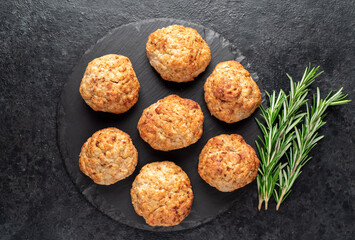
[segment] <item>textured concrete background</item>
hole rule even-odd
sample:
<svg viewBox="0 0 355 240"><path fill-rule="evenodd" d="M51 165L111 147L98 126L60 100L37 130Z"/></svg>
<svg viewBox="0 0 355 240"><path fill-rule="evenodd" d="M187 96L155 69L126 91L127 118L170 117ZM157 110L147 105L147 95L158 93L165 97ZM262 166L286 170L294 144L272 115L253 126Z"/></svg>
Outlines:
<svg viewBox="0 0 355 240"><path fill-rule="evenodd" d="M167 17L181 19L201 24L222 34L247 56L252 70L257 72L265 90L270 90L289 87L286 72L299 79L308 62L318 65L326 72L314 83L324 94L343 86L353 100L355 93L355 33L355 2L323 0L315 1L196 1L193 0L144 2L104 0L99 2L79 0L55 1L22 1L1 1L0 10L0 162L0 239L203 239L354 239L355 215L354 211L355 199L354 129L355 101L346 106L332 108L328 113L326 127L320 131L326 137L312 152L313 159L304 169L290 196L281 207L280 212L275 212L273 204L268 211L257 212L257 198L251 199L256 209L249 209L237 204L214 220L196 229L172 233L157 233L137 230L115 222L91 206L77 190L67 174L61 159L56 140L56 110L62 87L71 71L84 52L111 29L124 24L145 19Z"/></svg>

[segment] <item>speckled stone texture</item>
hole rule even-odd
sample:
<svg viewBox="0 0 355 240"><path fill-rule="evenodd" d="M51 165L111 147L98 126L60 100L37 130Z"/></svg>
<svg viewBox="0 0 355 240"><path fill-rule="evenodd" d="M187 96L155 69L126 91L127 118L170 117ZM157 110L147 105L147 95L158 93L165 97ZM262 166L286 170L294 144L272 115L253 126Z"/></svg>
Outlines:
<svg viewBox="0 0 355 240"><path fill-rule="evenodd" d="M169 233L158 233L139 230L117 223L92 207L77 190L67 174L58 150L56 137L56 110L62 88L73 68L85 51L110 30L123 24L150 18L171 17L201 24L218 32L241 50L251 64L251 69L257 72L265 90L270 91L281 88L288 89L287 71L298 80L308 62L321 66L324 73L315 83L324 94L343 86L351 99L355 100L355 33L355 2L326 0L312 1L197 1L193 0L179 1L119 1L109 0L97 2L80 0L52 1L22 1L0 1L0 122L0 149L1 153L0 176L0 239L216 239L353 239L355 235L355 200L355 166L354 161L355 151L354 136L355 102L328 110L327 125L321 131L325 138L312 152L313 159L304 169L291 194L277 213L274 209L275 203L271 203L270 210L257 212L256 182L250 185L242 203L234 205L231 209L205 225L191 230Z"/></svg>

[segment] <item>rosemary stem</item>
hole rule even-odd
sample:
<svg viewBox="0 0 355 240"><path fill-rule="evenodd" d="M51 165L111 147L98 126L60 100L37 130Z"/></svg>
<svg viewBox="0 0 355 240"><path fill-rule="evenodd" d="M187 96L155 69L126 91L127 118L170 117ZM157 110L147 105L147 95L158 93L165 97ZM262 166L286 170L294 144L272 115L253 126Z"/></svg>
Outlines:
<svg viewBox="0 0 355 240"><path fill-rule="evenodd" d="M270 163L270 154L268 154L267 163L268 166Z"/></svg>
<svg viewBox="0 0 355 240"><path fill-rule="evenodd" d="M260 212L262 205L262 204L264 201L264 200L261 194L259 194L259 200L258 209Z"/></svg>
<svg viewBox="0 0 355 240"><path fill-rule="evenodd" d="M269 200L272 196L275 188L275 185L278 180L278 173L277 168L283 168L278 163L289 147L294 136L294 132L290 132L289 127L297 124L303 117L303 115L299 113L299 109L306 103L305 98L309 90L308 87L320 73L317 74L318 67L312 69L310 65L305 71L303 76L300 82L294 83L293 79L287 74L290 81L291 89L288 96L281 89L277 97L274 91L270 96L268 93L270 104L269 108L260 107L263 113L262 116L266 122L266 126L259 122L258 123L264 134L264 141L259 151L259 156L265 160L261 162L265 165L259 170L263 176L260 180L258 185L259 201L259 210L261 209L261 205L265 202L265 209L267 209Z"/></svg>
<svg viewBox="0 0 355 240"><path fill-rule="evenodd" d="M320 92L317 88L317 101L315 100L310 112L307 105L307 112L306 117L302 125L301 135L297 129L295 131L297 134L297 140L298 144L294 142L289 154L291 159L296 159L296 161L289 161L289 166L290 171L284 172L284 177L279 179L279 194L281 192L277 202L276 210L278 210L280 206L284 199L288 196L295 181L301 173L300 170L309 159L308 156L309 151L315 146L315 144L323 138L323 136L318 136L318 130L326 123L322 120L325 115L324 113L330 105L331 106L342 105L347 104L351 100L343 100L348 96L343 94L341 89L336 93L332 96L330 92L325 99L320 99ZM315 95L313 99L316 99Z"/></svg>
<svg viewBox="0 0 355 240"><path fill-rule="evenodd" d="M290 176L292 177L294 174L298 166L301 159L300 155L298 158L299 159L297 159L295 164L292 168ZM285 187L282 188L285 189Z"/></svg>
<svg viewBox="0 0 355 240"><path fill-rule="evenodd" d="M286 193L286 188L283 188L282 191L282 193L281 193L279 201L277 203L276 210L278 211L280 206L282 202L282 200L284 197Z"/></svg>

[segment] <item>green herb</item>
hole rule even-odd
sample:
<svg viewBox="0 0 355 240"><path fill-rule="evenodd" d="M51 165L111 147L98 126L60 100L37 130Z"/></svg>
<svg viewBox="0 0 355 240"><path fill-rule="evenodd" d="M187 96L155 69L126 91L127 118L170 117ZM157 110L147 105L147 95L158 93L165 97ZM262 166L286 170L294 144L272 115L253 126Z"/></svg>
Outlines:
<svg viewBox="0 0 355 240"><path fill-rule="evenodd" d="M343 100L348 96L343 94L341 89L332 96L331 95L331 91L324 100L320 98L320 92L318 87L317 90L317 97L313 95L313 105L310 111L306 103L307 109L305 118L300 130L295 127L294 130L297 139L293 140L292 147L286 154L288 160L288 164L285 170L279 171L279 191L274 190L274 197L277 203L276 210L279 210L280 205L291 192L291 188L297 178L301 173L301 168L312 158L308 155L310 151L324 136L319 136L318 131L325 123L323 120L326 114L324 113L329 106L331 106L347 104L351 100Z"/></svg>
<svg viewBox="0 0 355 240"><path fill-rule="evenodd" d="M319 67L313 69L309 66L305 71L301 80L296 84L288 74L290 81L290 91L288 96L281 89L277 97L275 91L271 94L267 93L271 105L266 109L260 105L261 115L265 123L263 123L257 119L256 120L263 134L263 137L259 137L260 143L256 142L260 158L259 174L257 177L258 195L259 201L258 209L260 210L264 201L266 211L271 197L273 195L277 203L277 211L280 205L291 192L291 188L297 178L301 173L300 169L311 159L308 155L309 152L323 136L318 136L318 129L326 123L323 120L325 110L330 106L347 104L351 100L344 100L347 95L342 94L341 89L331 97L331 92L324 100L320 98L319 88L317 91L317 98L314 97L314 102L310 112L309 110L306 97L309 91L308 86L323 72L317 73ZM281 160L285 153L288 161L282 164ZM301 112L301 107L306 105L306 112ZM297 127L304 118L300 131Z"/></svg>
<svg viewBox="0 0 355 240"><path fill-rule="evenodd" d="M259 137L260 143L256 142L260 158L259 174L257 177L258 195L259 201L258 209L261 209L263 202L265 202L265 209L267 210L269 200L274 192L275 185L278 180L280 171L286 164L281 165L279 161L292 144L292 140L295 138L294 127L301 121L305 114L299 111L302 106L307 102L306 97L309 91L308 86L314 82L315 78L322 73L317 73L318 68L313 68L307 67L301 80L298 84L294 82L291 76L287 75L289 77L291 89L288 97L281 89L277 97L275 91L270 95L267 91L266 93L269 99L270 106L266 109L261 105L260 108L262 112L260 116L265 120L265 124L261 123L257 118L256 120L263 134L263 138Z"/></svg>

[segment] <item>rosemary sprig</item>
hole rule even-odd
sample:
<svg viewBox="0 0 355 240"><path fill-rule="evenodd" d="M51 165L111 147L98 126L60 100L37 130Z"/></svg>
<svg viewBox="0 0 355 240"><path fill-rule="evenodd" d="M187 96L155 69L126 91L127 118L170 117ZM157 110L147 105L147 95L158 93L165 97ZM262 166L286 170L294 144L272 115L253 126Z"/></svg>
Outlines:
<svg viewBox="0 0 355 240"><path fill-rule="evenodd" d="M260 144L256 141L261 163L259 169L259 174L257 177L258 195L259 201L258 209L261 209L263 202L265 202L265 209L267 210L270 197L273 195L275 186L278 180L280 172L285 165L286 164L280 164L280 160L285 153L290 147L296 134L292 131L296 125L300 122L306 113L302 113L298 110L307 102L306 97L309 90L308 86L314 82L315 78L323 72L317 73L319 67L311 69L310 65L305 71L301 81L297 83L294 82L291 76L287 75L290 81L290 91L288 97L281 89L277 97L275 91L270 95L270 94L266 92L269 98L270 106L266 109L262 106L260 106L262 118L265 120L265 125L257 119L256 120L263 134L263 138L259 136Z"/></svg>
<svg viewBox="0 0 355 240"><path fill-rule="evenodd" d="M296 139L293 139L292 146L286 154L288 162L286 169L278 170L279 176L279 191L274 190L274 197L277 203L276 210L278 210L281 204L290 193L293 185L295 181L301 173L301 169L311 158L309 153L314 147L324 136L319 136L318 130L327 122L322 121L326 114L324 113L329 106L342 105L347 104L351 100L344 100L347 96L342 93L342 88L337 92L333 96L331 91L325 99L321 99L319 88L317 88L317 96L313 96L313 105L310 111L307 103L306 102L307 109L305 118L301 128L294 127L294 131L296 135Z"/></svg>

